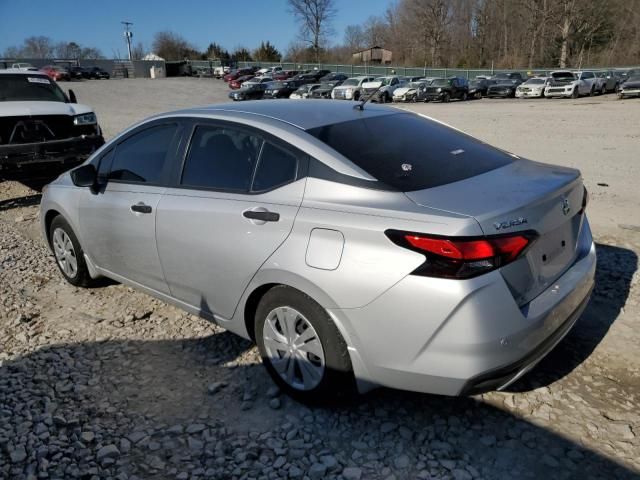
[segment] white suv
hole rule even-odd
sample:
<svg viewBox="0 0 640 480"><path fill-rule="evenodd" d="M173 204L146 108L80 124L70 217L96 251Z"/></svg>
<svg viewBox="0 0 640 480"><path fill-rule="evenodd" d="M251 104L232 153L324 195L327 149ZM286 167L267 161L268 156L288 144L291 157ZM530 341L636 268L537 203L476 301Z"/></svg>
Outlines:
<svg viewBox="0 0 640 480"><path fill-rule="evenodd" d="M364 83L372 81L375 77L363 76L347 78L341 85L334 88L331 93L331 99L355 100L358 101L363 91L362 86Z"/></svg>
<svg viewBox="0 0 640 480"><path fill-rule="evenodd" d="M582 95L594 95L596 92L598 79L593 71L580 71L576 72L566 71L554 71L550 73L550 82L545 91L546 98L557 97L566 97L577 98Z"/></svg>

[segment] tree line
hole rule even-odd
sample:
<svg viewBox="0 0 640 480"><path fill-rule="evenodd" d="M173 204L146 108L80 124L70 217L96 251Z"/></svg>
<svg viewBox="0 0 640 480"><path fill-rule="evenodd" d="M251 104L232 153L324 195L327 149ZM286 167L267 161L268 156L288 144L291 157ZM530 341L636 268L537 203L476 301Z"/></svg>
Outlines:
<svg viewBox="0 0 640 480"><path fill-rule="evenodd" d="M493 65L499 68L571 67L640 64L640 0L398 0L379 15L369 17L362 23L346 27L342 46L326 47L324 55L332 61L350 61L352 52L379 45L393 51L393 64L421 66L481 68ZM333 4L335 0L290 0L290 2L316 2Z"/></svg>
<svg viewBox="0 0 640 480"><path fill-rule="evenodd" d="M288 10L299 27L299 33L282 55L269 40L252 49L240 45L229 51L213 41L202 51L180 34L172 31L156 32L150 50L166 60L205 60L310 63L352 63L352 53L376 45L393 51L393 64L409 66L475 68L518 68L640 65L640 0L396 0L383 12L368 17L363 22L347 26L339 43L330 43L336 36L333 25L338 9L336 0L287 0ZM100 49L82 46L75 42L55 42L45 35L26 38L22 45L8 48L3 55L9 58L68 58L91 59L104 58ZM145 53L144 45L137 43L132 50L133 59L141 59Z"/></svg>

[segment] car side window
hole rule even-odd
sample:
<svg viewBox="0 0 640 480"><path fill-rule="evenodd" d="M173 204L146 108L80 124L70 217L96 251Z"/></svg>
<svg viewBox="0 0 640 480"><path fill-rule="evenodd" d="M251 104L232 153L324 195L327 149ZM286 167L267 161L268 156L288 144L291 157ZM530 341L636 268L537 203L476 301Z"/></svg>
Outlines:
<svg viewBox="0 0 640 480"><path fill-rule="evenodd" d="M252 191L256 192L269 190L288 183L294 181L297 175L298 161L295 155L270 143L265 143L259 161L254 178L252 187Z"/></svg>
<svg viewBox="0 0 640 480"><path fill-rule="evenodd" d="M148 128L132 135L118 144L116 148L109 175L109 179L129 183L139 183L158 184L161 180L162 175L169 148L173 140L177 128L176 124L166 124Z"/></svg>
<svg viewBox="0 0 640 480"><path fill-rule="evenodd" d="M99 160L97 171L97 178L99 183L103 183L108 179L109 173L111 170L115 151L114 147L101 156Z"/></svg>
<svg viewBox="0 0 640 480"><path fill-rule="evenodd" d="M251 179L263 140L257 136L242 130L225 126L219 126L199 125L193 135L182 174L181 185L191 187L244 192L248 191L251 183Z"/></svg>

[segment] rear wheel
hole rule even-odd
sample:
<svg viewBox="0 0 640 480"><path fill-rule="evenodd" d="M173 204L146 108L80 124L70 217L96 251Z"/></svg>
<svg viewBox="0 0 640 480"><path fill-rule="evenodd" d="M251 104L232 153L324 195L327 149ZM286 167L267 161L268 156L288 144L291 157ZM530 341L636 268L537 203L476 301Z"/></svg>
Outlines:
<svg viewBox="0 0 640 480"><path fill-rule="evenodd" d="M84 257L83 251L73 231L67 221L61 216L57 216L52 220L49 230L49 241L54 253L59 270L67 281L75 286L84 287L88 287L95 283L89 273Z"/></svg>
<svg viewBox="0 0 640 480"><path fill-rule="evenodd" d="M256 311L255 324L255 338L265 367L275 382L291 396L301 401L308 402L320 401L335 398L336 394L353 393L353 379L351 363L345 342L335 325L325 310L306 294L287 286L277 286L268 291L261 300Z"/></svg>

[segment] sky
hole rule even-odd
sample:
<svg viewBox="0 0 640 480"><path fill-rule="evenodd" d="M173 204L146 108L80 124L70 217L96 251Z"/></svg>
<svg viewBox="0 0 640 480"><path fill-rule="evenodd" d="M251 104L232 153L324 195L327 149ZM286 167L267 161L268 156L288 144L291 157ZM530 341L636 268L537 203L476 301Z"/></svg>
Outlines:
<svg viewBox="0 0 640 480"><path fill-rule="evenodd" d="M179 33L198 48L204 50L210 42L215 42L230 50L240 45L253 50L262 41L270 40L283 54L291 42L297 38L298 30L293 16L289 13L286 0L57 0L0 0L0 55L9 46L21 45L25 37L42 35L50 37L55 41L75 41L82 46L99 48L106 57L125 56L126 46L123 35L122 19L133 22L133 43L143 42L146 53L150 51L154 32L169 30ZM346 25L362 23L369 15L382 15L392 0L336 0L337 14L333 22L334 35L330 38L332 44L341 43Z"/></svg>

